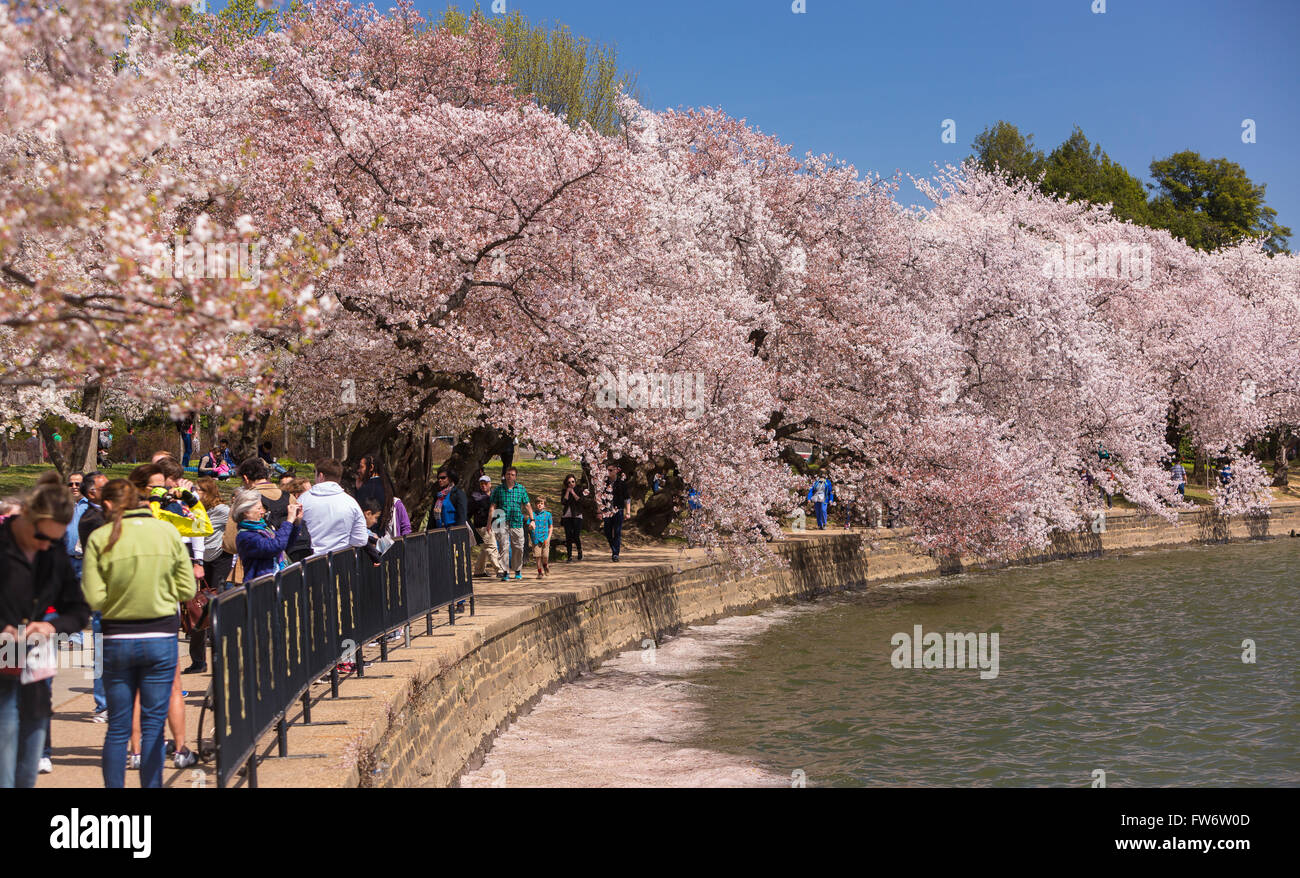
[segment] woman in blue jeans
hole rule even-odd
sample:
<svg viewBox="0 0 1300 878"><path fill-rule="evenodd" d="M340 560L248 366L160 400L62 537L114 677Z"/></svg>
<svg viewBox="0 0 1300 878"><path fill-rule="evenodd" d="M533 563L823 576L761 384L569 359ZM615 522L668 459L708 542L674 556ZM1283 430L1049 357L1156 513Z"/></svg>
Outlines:
<svg viewBox="0 0 1300 878"><path fill-rule="evenodd" d="M73 505L58 474L48 473L21 499L19 512L0 523L0 634L9 639L41 637L82 631L89 618L89 611L63 545L63 537L72 518ZM0 668L0 788L35 787L51 707L50 686L46 678L23 684L21 668L13 661ZM50 606L57 612L51 621L43 621ZM12 647L5 654L14 655Z"/></svg>
<svg viewBox="0 0 1300 878"><path fill-rule="evenodd" d="M102 759L105 787L118 788L125 786L126 750L132 727L132 714L137 692L140 700L141 728L141 786L160 787L165 756L163 730L168 711L177 661L178 603L192 598L197 591L192 562L175 526L155 518L147 507L140 509L137 489L126 479L114 479L104 487L103 500L108 523L93 532L84 548L83 585L87 602L101 613L104 665L103 678L109 716Z"/></svg>

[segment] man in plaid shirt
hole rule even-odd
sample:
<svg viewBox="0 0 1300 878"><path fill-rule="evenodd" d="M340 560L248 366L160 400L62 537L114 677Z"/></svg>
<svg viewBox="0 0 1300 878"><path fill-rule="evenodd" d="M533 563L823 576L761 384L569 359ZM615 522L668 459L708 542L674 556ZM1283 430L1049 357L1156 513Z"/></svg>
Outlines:
<svg viewBox="0 0 1300 878"><path fill-rule="evenodd" d="M507 571L501 575L502 582L508 580L512 572L514 580L522 579L525 545L525 525L530 522L533 515L528 494L525 488L517 483L517 469L512 466L505 471L502 485L497 486L492 493L488 516L490 522L498 509L504 511L506 518L508 548L503 546Z"/></svg>

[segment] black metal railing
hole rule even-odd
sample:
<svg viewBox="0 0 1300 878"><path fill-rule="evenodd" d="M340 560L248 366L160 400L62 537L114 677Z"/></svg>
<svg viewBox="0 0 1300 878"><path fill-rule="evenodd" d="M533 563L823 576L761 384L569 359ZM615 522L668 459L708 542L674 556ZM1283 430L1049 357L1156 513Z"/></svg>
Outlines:
<svg viewBox="0 0 1300 878"><path fill-rule="evenodd" d="M396 540L376 565L365 551L349 549L311 558L222 593L212 605L213 670L212 689L218 786L225 787L244 767L249 786L256 787L257 742L274 728L278 736L278 757L288 757L287 733L290 725L340 724L311 722L312 682L329 676L331 698L339 697L340 662L352 662L356 676L365 676L364 645L378 639L381 661L388 660L388 635L424 616L426 633L433 633L433 612L446 607L450 624L455 624L458 603L468 602L471 616L474 610L470 552L473 537L464 526L418 533ZM291 723L287 713L300 702L302 715Z"/></svg>

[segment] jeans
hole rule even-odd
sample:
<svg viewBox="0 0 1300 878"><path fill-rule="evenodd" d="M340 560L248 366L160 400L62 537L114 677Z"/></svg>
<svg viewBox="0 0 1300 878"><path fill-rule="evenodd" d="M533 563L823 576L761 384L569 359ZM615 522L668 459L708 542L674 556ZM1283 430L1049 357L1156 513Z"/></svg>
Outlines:
<svg viewBox="0 0 1300 878"><path fill-rule="evenodd" d="M102 759L102 771L106 788L122 788L125 784L126 747L131 733L135 695L139 692L141 709L141 787L161 787L164 761L164 725L167 717L177 659L177 642L175 636L143 638L105 638L104 643L104 683L108 702L109 718Z"/></svg>
<svg viewBox="0 0 1300 878"><path fill-rule="evenodd" d="M95 664L93 686L94 711L98 713L107 710L107 702L105 694L103 679L103 667L102 654L96 650L94 657ZM101 614L97 610L91 614L91 626L93 634L98 638L102 633Z"/></svg>
<svg viewBox="0 0 1300 878"><path fill-rule="evenodd" d="M825 529L827 522L828 504L824 502L814 502L814 508L817 524L820 529Z"/></svg>
<svg viewBox="0 0 1300 878"><path fill-rule="evenodd" d="M16 677L0 677L0 788L31 788L35 786L45 738L45 733L48 720L44 717L34 718L23 716L20 705L21 685ZM28 685L47 685L44 681Z"/></svg>
<svg viewBox="0 0 1300 878"><path fill-rule="evenodd" d="M192 434L188 433L182 433L182 459L181 463L183 467L188 467L192 454Z"/></svg>
<svg viewBox="0 0 1300 878"><path fill-rule="evenodd" d="M621 546L621 532L624 521L624 511L620 509L604 520L603 531L609 544L614 558L619 557Z"/></svg>

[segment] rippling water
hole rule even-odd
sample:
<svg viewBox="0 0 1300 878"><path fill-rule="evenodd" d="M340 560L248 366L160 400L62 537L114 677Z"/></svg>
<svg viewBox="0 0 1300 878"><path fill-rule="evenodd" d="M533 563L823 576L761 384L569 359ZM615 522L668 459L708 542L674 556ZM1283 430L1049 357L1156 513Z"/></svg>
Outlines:
<svg viewBox="0 0 1300 878"><path fill-rule="evenodd" d="M805 778L808 785L1089 786L1097 769L1105 772L1107 786L1300 785L1300 539L1263 543L1202 547L892 584L693 628L654 649L627 652L546 698L498 739L482 768L465 776L463 785L787 785ZM896 669L891 663L891 636L919 624L926 632L998 632L1000 668L992 681L969 669ZM1242 662L1242 641L1256 643L1256 663Z"/></svg>

